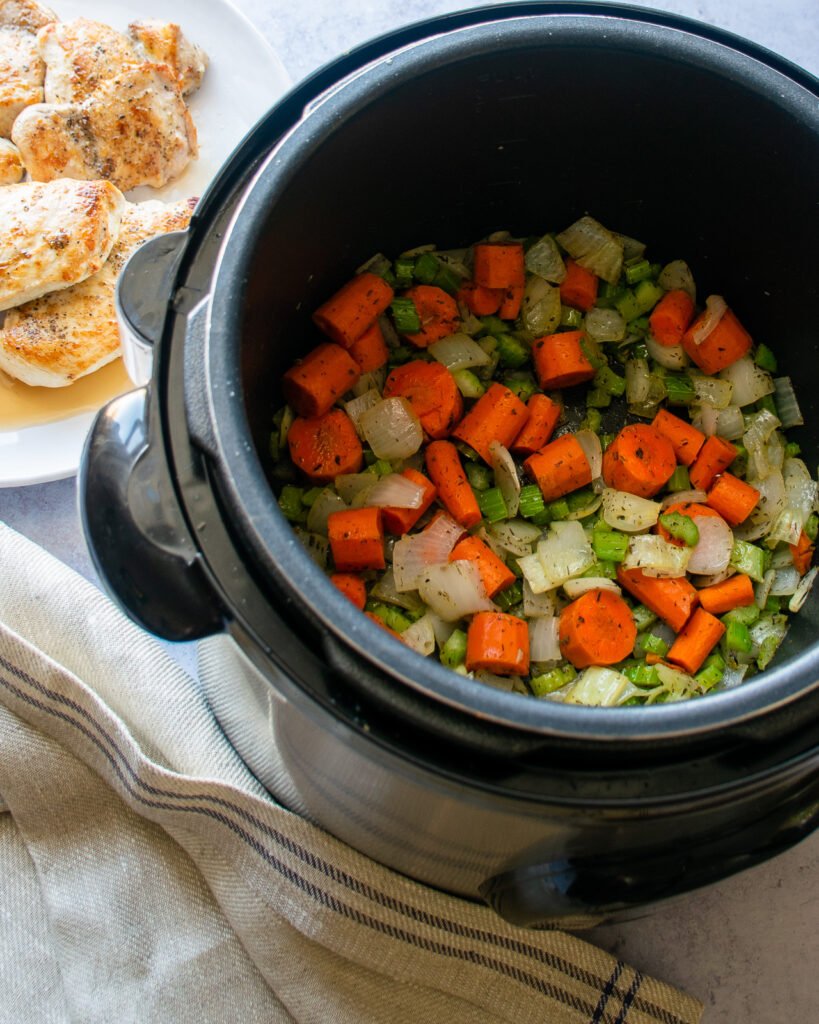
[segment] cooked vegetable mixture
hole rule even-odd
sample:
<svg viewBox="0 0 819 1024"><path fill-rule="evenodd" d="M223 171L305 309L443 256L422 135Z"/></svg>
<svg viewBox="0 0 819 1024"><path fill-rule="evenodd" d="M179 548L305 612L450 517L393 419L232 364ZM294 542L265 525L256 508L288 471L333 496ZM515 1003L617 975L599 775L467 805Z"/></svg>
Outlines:
<svg viewBox="0 0 819 1024"><path fill-rule="evenodd" d="M281 510L332 582L366 615L412 649L480 682L555 701L610 706L676 701L734 685L768 665L812 587L818 487L785 430L803 423L791 382L780 376L772 349L755 342L721 295L698 304L692 272L680 259L663 266L648 259L643 245L585 216L558 234L520 240L503 232L456 252L423 245L392 260L379 253L312 315L325 340L283 375L285 406L275 416L271 445Z"/></svg>

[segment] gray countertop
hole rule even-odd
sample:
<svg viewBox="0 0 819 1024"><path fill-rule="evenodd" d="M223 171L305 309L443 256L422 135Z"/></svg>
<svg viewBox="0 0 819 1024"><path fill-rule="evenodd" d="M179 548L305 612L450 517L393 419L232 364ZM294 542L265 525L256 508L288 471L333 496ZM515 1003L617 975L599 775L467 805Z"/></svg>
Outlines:
<svg viewBox="0 0 819 1024"><path fill-rule="evenodd" d="M599 928L586 937L645 971L682 987L706 1003L705 1024L807 1024L819 1017L819 833L773 861L688 897L640 919ZM451 0L405 0L400 5L364 0L234 0L274 47L294 81L358 43L402 24L467 6ZM728 0L659 0L650 6L701 19L752 39L815 73L819 72L819 21L815 0L745 0L741 3ZM96 579L79 528L73 479L24 488L0 489L0 519L44 546L90 579ZM190 648L177 651L181 661L192 665Z"/></svg>

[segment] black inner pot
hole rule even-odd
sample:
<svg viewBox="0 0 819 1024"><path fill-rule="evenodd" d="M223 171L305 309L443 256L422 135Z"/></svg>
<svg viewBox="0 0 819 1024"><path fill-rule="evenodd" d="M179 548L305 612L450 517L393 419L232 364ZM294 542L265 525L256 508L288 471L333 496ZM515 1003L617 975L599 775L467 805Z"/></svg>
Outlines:
<svg viewBox="0 0 819 1024"><path fill-rule="evenodd" d="M381 658L393 674L432 689L457 706L462 683L435 664L423 669L415 655L395 653L373 626L358 634L342 601L293 544L289 526L278 513L264 475L271 414L280 402L279 379L295 358L320 341L309 314L377 250L393 256L410 246L433 241L442 247L462 245L500 228L522 235L562 229L586 211L611 228L645 241L653 260L687 259L693 270L701 299L712 292L723 294L756 339L770 344L780 357L780 372L793 375L808 426L794 433L812 467L817 450L819 374L815 320L817 280L812 252L818 234L815 169L819 164L819 126L815 93L747 55L679 27L663 28L633 18L580 14L523 17L460 29L396 53L319 102L268 161L250 190L229 235L213 295L212 343L227 377L238 367L245 408L221 395L212 399L224 453L250 430L257 453L229 464L228 503L240 496L244 528L262 560L292 597L370 658ZM817 637L819 603L813 598L794 621L778 661L780 682L795 678L805 687L817 678L816 654L807 650ZM618 711L616 733L654 729L643 712L690 717L689 729L708 724L725 697L734 702L726 717L745 714L734 693L706 698L695 711L679 707ZM532 701L527 727L560 732L563 709ZM492 717L505 717L509 695L491 693ZM582 709L595 732L612 712ZM743 688L757 695L772 674ZM766 699L752 698L754 715ZM555 714L551 726L534 719Z"/></svg>

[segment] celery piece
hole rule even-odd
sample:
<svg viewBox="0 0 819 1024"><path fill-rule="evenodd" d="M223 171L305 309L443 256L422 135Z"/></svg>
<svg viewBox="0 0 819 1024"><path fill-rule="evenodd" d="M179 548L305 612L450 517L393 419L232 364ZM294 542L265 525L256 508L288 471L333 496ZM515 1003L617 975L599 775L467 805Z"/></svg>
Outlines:
<svg viewBox="0 0 819 1024"><path fill-rule="evenodd" d="M602 449L604 451L612 444L615 439L616 435L608 433L600 433L599 437Z"/></svg>
<svg viewBox="0 0 819 1024"><path fill-rule="evenodd" d="M306 507L312 507L315 501L325 488L322 487L314 487L304 492L302 496L302 504Z"/></svg>
<svg viewBox="0 0 819 1024"><path fill-rule="evenodd" d="M615 579L617 574L617 562L609 560L597 560L590 567L581 574L580 578L598 578Z"/></svg>
<svg viewBox="0 0 819 1024"><path fill-rule="evenodd" d="M769 347L762 343L760 343L757 348L754 358L755 364L762 369L772 373L777 372L777 361L775 355Z"/></svg>
<svg viewBox="0 0 819 1024"><path fill-rule="evenodd" d="M388 361L388 366L391 367L402 365L414 359L418 358L418 352L406 346L399 346L389 350Z"/></svg>
<svg viewBox="0 0 819 1024"><path fill-rule="evenodd" d="M648 313L657 304L664 294L664 290L658 285L652 281L645 279L637 284L634 293L639 309L638 315L642 315Z"/></svg>
<svg viewBox="0 0 819 1024"><path fill-rule="evenodd" d="M804 530L808 538L811 542L815 542L819 533L819 516L815 513L811 513L805 525Z"/></svg>
<svg viewBox="0 0 819 1024"><path fill-rule="evenodd" d="M547 504L545 509L551 514L551 521L559 521L567 518L570 513L570 509L566 500L561 498Z"/></svg>
<svg viewBox="0 0 819 1024"><path fill-rule="evenodd" d="M782 608L783 601L782 597L770 595L767 600L763 610L767 613L776 614L780 612Z"/></svg>
<svg viewBox="0 0 819 1024"><path fill-rule="evenodd" d="M459 629L455 629L441 649L440 654L440 661L447 667L453 669L464 663L466 654L467 642L467 638L466 633Z"/></svg>
<svg viewBox="0 0 819 1024"><path fill-rule="evenodd" d="M778 418L778 410L774 399L772 395L765 395L756 402L756 409L759 411L767 411Z"/></svg>
<svg viewBox="0 0 819 1024"><path fill-rule="evenodd" d="M568 506L570 512L577 512L585 508L593 502L596 497L593 490L589 488L584 488L575 491L566 496L565 500Z"/></svg>
<svg viewBox="0 0 819 1024"><path fill-rule="evenodd" d="M659 685L660 681L656 666L649 666L643 660L623 667L621 671L634 685L645 688L653 688Z"/></svg>
<svg viewBox="0 0 819 1024"><path fill-rule="evenodd" d="M581 327L583 322L583 315L581 311L567 306L562 306L561 311L560 326L576 329Z"/></svg>
<svg viewBox="0 0 819 1024"><path fill-rule="evenodd" d="M413 300L408 297L399 297L393 299L390 306L396 330L401 333L415 333L421 330L421 321Z"/></svg>
<svg viewBox="0 0 819 1024"><path fill-rule="evenodd" d="M748 450L742 445L735 441L734 444L737 450L737 454L731 464L731 473L737 477L744 478L747 472L748 464Z"/></svg>
<svg viewBox="0 0 819 1024"><path fill-rule="evenodd" d="M398 287L402 288L406 288L411 286L413 282L414 262L411 258L400 258L395 261L393 269Z"/></svg>
<svg viewBox="0 0 819 1024"><path fill-rule="evenodd" d="M484 331L491 336L496 336L500 334L504 334L508 332L508 324L498 317L489 315L479 318L481 324Z"/></svg>
<svg viewBox="0 0 819 1024"><path fill-rule="evenodd" d="M553 669L545 673L530 679L529 684L531 690L536 697L543 697L565 686L577 676L577 671L570 665Z"/></svg>
<svg viewBox="0 0 819 1024"><path fill-rule="evenodd" d="M593 407L588 407L588 401L586 414L580 424L580 429L586 429L599 434L602 424L602 417L598 409Z"/></svg>
<svg viewBox="0 0 819 1024"><path fill-rule="evenodd" d="M728 624L723 640L726 650L735 653L750 653L753 646L752 640L748 628L744 623L733 621Z"/></svg>
<svg viewBox="0 0 819 1024"><path fill-rule="evenodd" d="M667 482L666 486L667 490L671 493L690 489L690 481L688 469L685 465L678 465Z"/></svg>
<svg viewBox="0 0 819 1024"><path fill-rule="evenodd" d="M486 465L475 463L468 463L465 468L465 471L471 487L476 491L485 491L489 489L492 484L493 479L493 475L490 469Z"/></svg>
<svg viewBox="0 0 819 1024"><path fill-rule="evenodd" d="M279 506L283 514L289 521L298 522L302 518L304 511L304 507L302 500L304 492L302 488L291 485L285 485L282 489L278 501Z"/></svg>
<svg viewBox="0 0 819 1024"><path fill-rule="evenodd" d="M528 484L521 488L519 499L519 514L525 518L530 518L544 511L545 507L545 503L540 488L535 484Z"/></svg>
<svg viewBox="0 0 819 1024"><path fill-rule="evenodd" d="M414 260L413 274L416 280L423 284L430 285L434 284L440 267L440 261L431 253L422 253Z"/></svg>
<svg viewBox="0 0 819 1024"><path fill-rule="evenodd" d="M470 369L463 369L452 372L452 375L459 390L464 398L476 399L481 397L485 393L486 388L482 381Z"/></svg>
<svg viewBox="0 0 819 1024"><path fill-rule="evenodd" d="M480 457L476 451L470 446L464 442L460 441L456 441L456 447L461 455L470 462L480 462Z"/></svg>
<svg viewBox="0 0 819 1024"><path fill-rule="evenodd" d="M746 606L735 608L724 614L721 618L723 623L727 626L732 622L739 622L747 626L754 624L760 618L760 609L754 604Z"/></svg>
<svg viewBox="0 0 819 1024"><path fill-rule="evenodd" d="M622 293L613 300L614 306L627 322L637 318L644 312L640 307L633 291L629 289L625 289Z"/></svg>
<svg viewBox="0 0 819 1024"><path fill-rule="evenodd" d="M530 352L528 346L512 335L504 333L496 335L499 358L499 365L507 368L518 369L524 365L530 358Z"/></svg>
<svg viewBox="0 0 819 1024"><path fill-rule="evenodd" d="M504 612L521 602L523 596L522 589L522 585L517 580L495 595L494 601Z"/></svg>
<svg viewBox="0 0 819 1024"><path fill-rule="evenodd" d="M482 516L490 523L499 521L508 518L509 513L503 496L499 488L493 487L484 491L478 492L476 496Z"/></svg>
<svg viewBox="0 0 819 1024"><path fill-rule="evenodd" d="M762 582L765 570L765 552L759 547L748 542L736 539L733 546L730 563L738 572L744 573L757 582Z"/></svg>
<svg viewBox="0 0 819 1024"><path fill-rule="evenodd" d="M632 285L652 276L652 267L648 260L641 258L637 258L627 262L624 268L625 277L628 284Z"/></svg>
<svg viewBox="0 0 819 1024"><path fill-rule="evenodd" d="M711 654L704 663L701 669L694 677L701 689L705 692L711 689L723 679L725 666L725 660L718 654Z"/></svg>
<svg viewBox="0 0 819 1024"><path fill-rule="evenodd" d="M635 318L627 323L627 336L633 337L635 336L644 337L648 331L650 326L648 318L644 316L640 316Z"/></svg>
<svg viewBox="0 0 819 1024"><path fill-rule="evenodd" d="M615 308L618 301L622 299L627 293L627 289L601 281L599 288L596 304L597 308Z"/></svg>
<svg viewBox="0 0 819 1024"><path fill-rule="evenodd" d="M662 638L646 632L638 633L634 649L635 656L642 657L650 653L663 658L668 653L669 646Z"/></svg>
<svg viewBox="0 0 819 1024"><path fill-rule="evenodd" d="M679 513L666 513L659 516L659 522L673 538L680 540L689 547L694 547L699 541L699 531L693 519L686 515Z"/></svg>
<svg viewBox="0 0 819 1024"><path fill-rule="evenodd" d="M439 261L438 271L434 279L433 284L450 294L455 295L461 287L462 279L455 273L453 269L444 263Z"/></svg>
<svg viewBox="0 0 819 1024"><path fill-rule="evenodd" d="M657 621L658 616L644 605L638 604L632 610L632 615L639 633L647 629Z"/></svg>
<svg viewBox="0 0 819 1024"><path fill-rule="evenodd" d="M528 402L529 398L538 391L538 387L532 374L524 371L512 371L507 373L501 378L501 382L513 392L522 402Z"/></svg>
<svg viewBox="0 0 819 1024"><path fill-rule="evenodd" d="M586 405L589 410L594 409L606 408L611 405L612 397L611 393L598 386L589 390L586 397Z"/></svg>
<svg viewBox="0 0 819 1024"><path fill-rule="evenodd" d="M618 397L623 395L625 391L626 385L625 379L617 374L606 365L598 370L593 381L594 386L603 390L609 394Z"/></svg>
<svg viewBox="0 0 819 1024"><path fill-rule="evenodd" d="M629 542L628 535L615 530L604 531L595 529L592 534L591 543L595 555L598 559L617 563L622 562L626 555Z"/></svg>
<svg viewBox="0 0 819 1024"><path fill-rule="evenodd" d="M683 406L690 406L696 400L696 392L691 378L686 373L666 373L663 378L669 404Z"/></svg>
<svg viewBox="0 0 819 1024"><path fill-rule="evenodd" d="M795 442L788 442L785 446L784 455L785 453L785 458L793 458L798 457L801 453L801 446Z"/></svg>
<svg viewBox="0 0 819 1024"><path fill-rule="evenodd" d="M409 614L399 610L395 607L378 601L368 600L366 604L366 610L371 612L377 616L381 621L391 629L398 633L402 632L412 624Z"/></svg>

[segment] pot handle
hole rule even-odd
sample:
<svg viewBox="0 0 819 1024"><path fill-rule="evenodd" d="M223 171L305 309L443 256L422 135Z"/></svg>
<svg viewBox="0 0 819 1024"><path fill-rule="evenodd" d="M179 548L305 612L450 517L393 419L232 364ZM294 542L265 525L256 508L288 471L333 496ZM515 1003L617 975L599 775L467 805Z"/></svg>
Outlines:
<svg viewBox="0 0 819 1024"><path fill-rule="evenodd" d="M144 387L117 398L99 412L86 442L78 478L80 514L89 549L98 573L109 594L139 625L168 640L189 641L221 631L227 618L182 516L161 446L152 443L150 387Z"/></svg>

